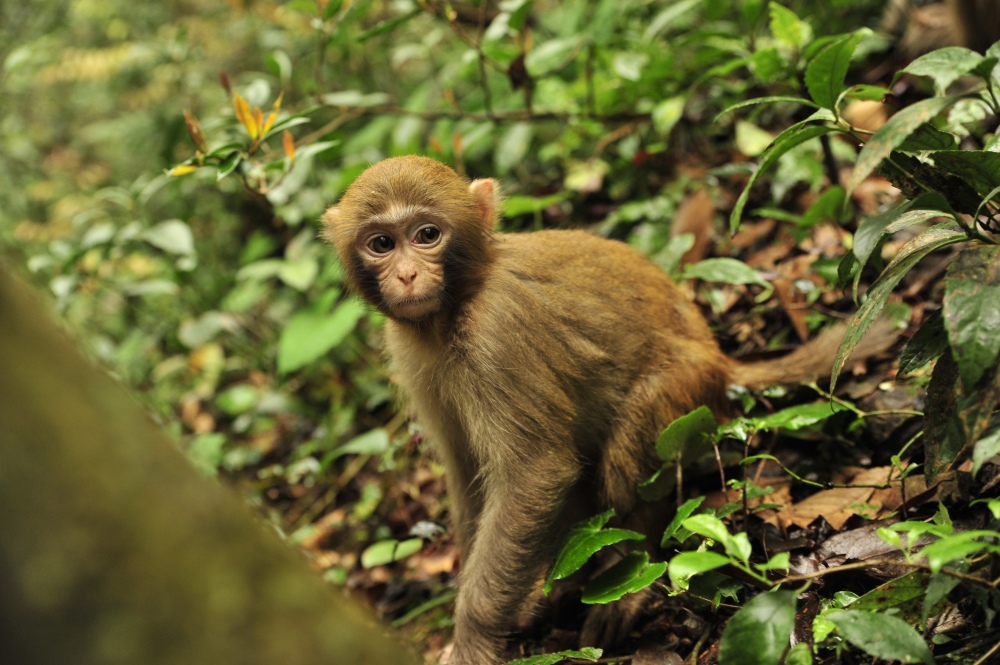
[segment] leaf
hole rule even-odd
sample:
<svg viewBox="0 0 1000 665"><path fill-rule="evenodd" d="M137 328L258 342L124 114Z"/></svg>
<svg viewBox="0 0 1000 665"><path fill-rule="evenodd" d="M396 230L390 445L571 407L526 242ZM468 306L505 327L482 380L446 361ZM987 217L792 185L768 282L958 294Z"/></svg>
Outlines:
<svg viewBox="0 0 1000 665"><path fill-rule="evenodd" d="M1000 247L983 245L965 249L950 263L945 280L945 293L943 305L945 324L953 353L958 364L959 374L966 394L971 393L985 371L994 366L1000 351L1000 256Z"/></svg>
<svg viewBox="0 0 1000 665"><path fill-rule="evenodd" d="M570 62L574 54L582 45L582 39L577 37L559 38L546 41L532 49L525 57L525 65L531 77L538 78L564 66Z"/></svg>
<svg viewBox="0 0 1000 665"><path fill-rule="evenodd" d="M553 582L568 577L583 567L590 558L604 547L627 540L641 540L645 538L642 534L629 530L616 528L604 529L604 527L614 514L613 510L608 511L576 525L572 528L547 577L544 588L545 593L550 592Z"/></svg>
<svg viewBox="0 0 1000 665"><path fill-rule="evenodd" d="M947 334L945 330L943 317L937 312L924 321L904 348L900 355L897 377L902 377L938 358L949 348Z"/></svg>
<svg viewBox="0 0 1000 665"><path fill-rule="evenodd" d="M791 10L777 2L770 2L769 6L770 22L770 30L775 39L787 47L794 49L799 49L810 41L812 37L812 30L808 23L804 22Z"/></svg>
<svg viewBox="0 0 1000 665"><path fill-rule="evenodd" d="M932 51L917 58L897 73L892 82L893 86L905 73L916 76L927 76L933 80L936 94L943 95L950 86L961 77L977 69L983 61L989 59L965 47L951 46Z"/></svg>
<svg viewBox="0 0 1000 665"><path fill-rule="evenodd" d="M183 256L190 256L195 253L194 238L190 228L184 221L174 219L162 222L141 233L139 237L148 243L168 253Z"/></svg>
<svg viewBox="0 0 1000 665"><path fill-rule="evenodd" d="M354 107L361 108L379 106L386 104L390 98L386 93L364 93L358 90L346 90L325 94L320 97L323 103L329 106L344 107Z"/></svg>
<svg viewBox="0 0 1000 665"><path fill-rule="evenodd" d="M850 195L860 183L865 180L880 163L884 160L924 123L932 119L956 101L957 97L939 97L923 100L903 109L894 115L868 139L857 158L854 169L848 181L847 190Z"/></svg>
<svg viewBox="0 0 1000 665"><path fill-rule="evenodd" d="M497 169L501 174L506 174L516 165L522 162L532 141L534 130L531 124L523 122L519 122L514 124L500 136L494 151L494 162Z"/></svg>
<svg viewBox="0 0 1000 665"><path fill-rule="evenodd" d="M826 109L821 109L808 119L787 129L777 136L768 149L764 152L756 169L751 176L736 202L730 216L730 231L735 232L741 220L743 211L753 186L758 178L772 166L783 155L792 149L807 141L832 132L841 131L837 127L828 125L813 125L804 123L820 120L832 119L832 115Z"/></svg>
<svg viewBox="0 0 1000 665"><path fill-rule="evenodd" d="M707 259L686 267L682 277L689 279L701 279L705 281L733 284L755 284L764 287L764 291L756 300L761 301L768 299L774 287L755 269L736 259L724 257Z"/></svg>
<svg viewBox="0 0 1000 665"><path fill-rule="evenodd" d="M302 311L293 316L283 331L279 339L277 356L279 373L284 374L298 369L319 358L338 345L353 331L357 323L365 316L367 309L360 301L353 299L344 301L330 314L325 313L330 303L329 299L320 298L313 307Z"/></svg>
<svg viewBox="0 0 1000 665"><path fill-rule="evenodd" d="M866 299L853 318L843 339L836 355L831 377L831 392L834 390L837 378L846 360L865 332L878 315L893 289L912 267L930 252L966 239L966 234L949 223L942 223L925 231L905 244L869 290Z"/></svg>
<svg viewBox="0 0 1000 665"><path fill-rule="evenodd" d="M506 218L516 217L522 215L540 213L549 207L558 204L572 197L572 192L565 191L542 197L538 197L522 195L515 195L506 198L503 203L503 216Z"/></svg>
<svg viewBox="0 0 1000 665"><path fill-rule="evenodd" d="M663 562L650 563L647 551L635 551L630 553L617 563L597 576L586 585L580 601L586 604L604 604L618 600L624 595L642 590L651 585L667 571L667 563Z"/></svg>
<svg viewBox="0 0 1000 665"><path fill-rule="evenodd" d="M692 532L711 539L720 544L726 543L731 537L724 523L718 518L712 515L704 514L690 516L682 522L682 526Z"/></svg>
<svg viewBox="0 0 1000 665"><path fill-rule="evenodd" d="M810 228L825 220L838 221L842 218L846 194L842 187L834 185L824 191L801 217L798 222L799 228Z"/></svg>
<svg viewBox="0 0 1000 665"><path fill-rule="evenodd" d="M836 40L825 47L806 66L805 81L808 92L814 101L822 107L836 111L836 104L842 90L850 63L857 46L867 31L860 30Z"/></svg>
<svg viewBox="0 0 1000 665"><path fill-rule="evenodd" d="M928 545L919 554L926 558L933 573L938 573L947 564L957 561L961 561L980 551L986 550L995 554L1000 553L1000 547L989 542L997 540L998 532L986 530L972 530L948 536ZM986 540L976 540L981 538Z"/></svg>
<svg viewBox="0 0 1000 665"><path fill-rule="evenodd" d="M538 655L526 658L509 661L505 665L554 665L563 661L571 659L578 660L584 660L595 662L599 660L603 654L603 650L598 648L588 647L584 647L579 650L566 650L555 653Z"/></svg>
<svg viewBox="0 0 1000 665"><path fill-rule="evenodd" d="M929 153L936 166L971 186L981 197L985 197L995 190L1000 184L1000 153L968 150L948 150Z"/></svg>
<svg viewBox="0 0 1000 665"><path fill-rule="evenodd" d="M680 95L665 99L657 103L653 108L651 114L654 129L662 136L667 136L682 117L687 99L686 95Z"/></svg>
<svg viewBox="0 0 1000 665"><path fill-rule="evenodd" d="M295 157L295 143L294 138L290 131L284 130L282 138L283 150L284 154L290 161L294 161Z"/></svg>
<svg viewBox="0 0 1000 665"><path fill-rule="evenodd" d="M669 562L668 569L670 578L680 589L688 589L688 579L697 574L713 570L732 563L730 558L719 553L708 551L696 551L692 552L683 552L674 556Z"/></svg>
<svg viewBox="0 0 1000 665"><path fill-rule="evenodd" d="M836 413L846 410L845 406L836 402L823 401L823 402L793 406L761 418L752 420L759 430L770 431L777 429L796 431L815 424L827 419Z"/></svg>
<svg viewBox="0 0 1000 665"><path fill-rule="evenodd" d="M390 448L390 438L388 432L382 428L376 428L357 436L326 454L320 462L320 470L326 470L332 462L342 456L351 454L358 455L379 455L385 453Z"/></svg>
<svg viewBox="0 0 1000 665"><path fill-rule="evenodd" d="M226 414L232 416L236 416L249 411L253 409L260 399L260 394L258 390L252 386L247 384L240 384L229 388L216 397L216 405Z"/></svg>
<svg viewBox="0 0 1000 665"><path fill-rule="evenodd" d="M402 541L398 541L393 539L376 542L365 549L361 556L361 563L363 568L368 569L378 566L385 565L400 560L418 552L424 546L421 538L413 538Z"/></svg>
<svg viewBox="0 0 1000 665"><path fill-rule="evenodd" d="M709 436L717 429L718 425L714 415L708 407L702 406L693 411L678 418L670 423L659 436L656 446L657 455L664 461L672 462L681 459L690 448L706 442Z"/></svg>
<svg viewBox="0 0 1000 665"><path fill-rule="evenodd" d="M719 644L718 661L720 665L774 665L779 663L782 655L788 647L795 622L795 593L791 591L774 591L760 594L748 601L727 623Z"/></svg>
<svg viewBox="0 0 1000 665"><path fill-rule="evenodd" d="M679 17L690 11L695 7L703 2L703 0L680 0L672 2L659 12L650 22L643 34L642 40L647 43L652 42L660 33L676 24Z"/></svg>
<svg viewBox="0 0 1000 665"><path fill-rule="evenodd" d="M943 213L938 210L915 209L927 204L932 200L940 200L939 196L932 194L926 194L912 201L906 201L900 205L876 216L863 218L855 235L852 250L862 268L866 265L873 251L883 236L887 233L890 226L897 230L941 216Z"/></svg>
<svg viewBox="0 0 1000 665"><path fill-rule="evenodd" d="M226 440L226 436L220 433L199 434L192 440L187 449L186 455L197 468L208 475L212 476L216 475L219 467L223 463Z"/></svg>
<svg viewBox="0 0 1000 665"><path fill-rule="evenodd" d="M972 477L977 476L980 469L985 461L997 455L1000 455L1000 425L985 434L975 445L972 456L973 464Z"/></svg>
<svg viewBox="0 0 1000 665"><path fill-rule="evenodd" d="M908 624L895 616L867 611L835 610L821 614L823 618L835 625L838 633L849 642L874 657L889 660L897 660L903 663L921 662L927 665L933 665L934 661L929 649L917 632Z"/></svg>
<svg viewBox="0 0 1000 665"><path fill-rule="evenodd" d="M922 124L897 149L902 152L911 153L932 150L951 150L956 148L958 141L954 135L942 131L929 124Z"/></svg>
<svg viewBox="0 0 1000 665"><path fill-rule="evenodd" d="M677 534L681 527L681 523L693 514L700 506L706 497L700 496L688 500L680 507L671 522L666 529L661 540L661 547L666 547L669 541L674 538Z"/></svg>
<svg viewBox="0 0 1000 665"><path fill-rule="evenodd" d="M422 13L423 9L419 6L416 6L408 12L397 17L385 20L366 30L353 38L358 42L362 42L376 36L384 34L391 31Z"/></svg>

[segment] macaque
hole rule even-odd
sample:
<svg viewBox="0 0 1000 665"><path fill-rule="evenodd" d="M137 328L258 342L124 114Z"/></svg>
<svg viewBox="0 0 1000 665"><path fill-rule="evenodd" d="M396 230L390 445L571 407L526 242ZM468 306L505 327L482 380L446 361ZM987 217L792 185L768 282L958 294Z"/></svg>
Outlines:
<svg viewBox="0 0 1000 665"><path fill-rule="evenodd" d="M449 168L429 158L409 156L384 160L368 168L324 216L324 236L336 246L349 286L386 316L384 346L415 416L443 460L455 532L462 559L451 665L492 665L501 661L506 637L535 583L544 576L569 525L612 506L624 525L653 533L650 514L669 519L669 511L638 503L636 486L658 467L654 445L661 430L674 419L704 404L722 416L727 411L727 386L734 383L752 387L797 382L829 372L837 342L823 336L776 361L742 365L722 354L702 314L658 267L624 243L603 239L582 231L552 230L521 234L494 233L500 201L499 183L489 178L466 182ZM585 626L584 636L613 634L608 625Z"/></svg>

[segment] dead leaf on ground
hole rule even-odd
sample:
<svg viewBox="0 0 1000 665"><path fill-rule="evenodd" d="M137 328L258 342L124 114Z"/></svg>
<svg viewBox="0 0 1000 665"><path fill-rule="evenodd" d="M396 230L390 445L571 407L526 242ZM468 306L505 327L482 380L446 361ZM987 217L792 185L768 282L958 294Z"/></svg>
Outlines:
<svg viewBox="0 0 1000 665"><path fill-rule="evenodd" d="M681 260L681 266L698 262L706 257L715 235L714 219L715 207L712 197L704 188L699 188L686 198L679 207L671 225L671 236L675 237L688 232L694 236L694 244L683 256Z"/></svg>
<svg viewBox="0 0 1000 665"><path fill-rule="evenodd" d="M680 655L673 651L665 649L640 649L635 652L632 657L632 665L683 665L683 660Z"/></svg>

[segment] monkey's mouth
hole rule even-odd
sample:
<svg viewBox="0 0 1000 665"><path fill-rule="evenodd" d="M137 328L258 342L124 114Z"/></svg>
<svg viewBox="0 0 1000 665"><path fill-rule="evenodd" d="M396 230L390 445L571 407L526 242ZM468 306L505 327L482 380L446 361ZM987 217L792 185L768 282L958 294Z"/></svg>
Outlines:
<svg viewBox="0 0 1000 665"><path fill-rule="evenodd" d="M419 319L437 310L438 308L438 300L434 295L408 298L395 302L392 306L392 310L394 315L400 318L409 319Z"/></svg>

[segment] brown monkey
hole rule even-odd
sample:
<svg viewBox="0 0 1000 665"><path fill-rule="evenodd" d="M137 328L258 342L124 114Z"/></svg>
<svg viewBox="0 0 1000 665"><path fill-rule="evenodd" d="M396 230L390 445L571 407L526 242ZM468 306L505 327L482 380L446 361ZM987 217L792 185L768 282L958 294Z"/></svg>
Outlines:
<svg viewBox="0 0 1000 665"><path fill-rule="evenodd" d="M349 285L387 316L385 346L418 420L443 457L462 562L452 664L491 665L500 661L504 638L533 584L546 572L567 525L610 506L633 527L647 522L636 502L636 485L655 469L654 441L667 423L703 404L721 413L726 409L726 387L732 382L754 386L798 381L830 369L832 350L828 338L774 362L744 366L725 357L699 311L661 270L627 245L578 231L543 231L527 234L494 234L500 196L496 180L464 181L446 166L422 156L383 160L365 171L325 215L326 237L336 245Z"/></svg>

